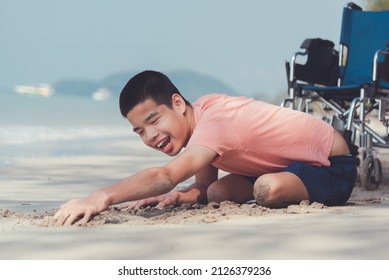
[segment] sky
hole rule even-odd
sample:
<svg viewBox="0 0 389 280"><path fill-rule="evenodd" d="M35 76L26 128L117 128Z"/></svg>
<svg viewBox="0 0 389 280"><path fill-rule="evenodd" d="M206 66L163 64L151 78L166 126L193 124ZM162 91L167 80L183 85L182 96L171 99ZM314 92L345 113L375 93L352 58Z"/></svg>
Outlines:
<svg viewBox="0 0 389 280"><path fill-rule="evenodd" d="M282 0L278 1L264 0L134 0L65 0L0 0L0 87L11 87L18 84L26 84L46 82L53 83L59 80L77 78L97 81L109 75L124 71L139 71L150 69L164 72L183 69L190 70L217 78L243 95L276 95L286 90L287 84L284 63L296 52L304 39L318 37L331 40L337 45L339 40L342 9L349 1L339 0ZM353 1L363 7L367 1Z"/></svg>

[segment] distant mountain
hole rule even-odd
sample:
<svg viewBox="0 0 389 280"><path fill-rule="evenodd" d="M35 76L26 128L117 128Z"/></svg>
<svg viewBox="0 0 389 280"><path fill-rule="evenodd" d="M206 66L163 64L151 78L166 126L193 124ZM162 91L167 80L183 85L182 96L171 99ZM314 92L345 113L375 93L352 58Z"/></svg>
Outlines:
<svg viewBox="0 0 389 280"><path fill-rule="evenodd" d="M207 75L200 74L196 72L187 70L178 70L176 71L164 72L172 81L176 86L183 96L191 102L195 100L202 95L210 93L227 93L231 95L239 95L234 89L217 79ZM63 94L90 97L92 93L102 88L106 88L111 91L113 95L118 96L129 79L137 73L136 71L130 71L126 72L122 72L111 75L99 81L93 81L82 79L68 79L59 81L53 84L54 87L57 94Z"/></svg>

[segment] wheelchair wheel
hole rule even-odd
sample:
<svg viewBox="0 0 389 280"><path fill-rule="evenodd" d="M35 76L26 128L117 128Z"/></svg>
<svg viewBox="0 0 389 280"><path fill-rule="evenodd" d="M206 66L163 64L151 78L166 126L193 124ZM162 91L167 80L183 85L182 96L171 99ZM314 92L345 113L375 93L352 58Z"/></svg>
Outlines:
<svg viewBox="0 0 389 280"><path fill-rule="evenodd" d="M361 168L361 176L360 174L362 188L363 187L368 190L374 190L378 188L382 178L382 166L380 160L377 158L373 158L373 156L368 156L363 160Z"/></svg>

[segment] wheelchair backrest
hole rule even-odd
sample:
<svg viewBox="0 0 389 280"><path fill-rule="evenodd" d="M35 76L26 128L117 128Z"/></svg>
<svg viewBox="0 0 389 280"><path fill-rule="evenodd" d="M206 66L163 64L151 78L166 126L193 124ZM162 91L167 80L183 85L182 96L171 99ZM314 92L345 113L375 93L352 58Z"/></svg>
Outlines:
<svg viewBox="0 0 389 280"><path fill-rule="evenodd" d="M386 48L386 43L389 39L389 11L363 11L359 9L354 9L347 7L343 9L342 27L341 29L340 44L346 47L347 51L342 53L346 56L341 59L345 59L345 63L340 66L340 71L341 85L361 85L371 81L372 77L372 71L374 54L377 50Z"/></svg>

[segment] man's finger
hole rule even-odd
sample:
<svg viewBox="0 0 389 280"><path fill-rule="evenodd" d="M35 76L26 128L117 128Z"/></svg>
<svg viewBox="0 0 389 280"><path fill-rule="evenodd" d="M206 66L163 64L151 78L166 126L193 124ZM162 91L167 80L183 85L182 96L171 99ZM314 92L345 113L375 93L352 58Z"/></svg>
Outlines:
<svg viewBox="0 0 389 280"><path fill-rule="evenodd" d="M150 198L148 199L144 199L137 201L133 208L134 209L138 210L139 209L146 206L150 206L155 204L156 202L155 203L155 198Z"/></svg>
<svg viewBox="0 0 389 280"><path fill-rule="evenodd" d="M167 206L175 204L174 199L170 198L171 197L166 197L166 198L159 202L156 206L156 208L160 208L158 209L165 208Z"/></svg>
<svg viewBox="0 0 389 280"><path fill-rule="evenodd" d="M132 201L130 202L121 203L123 204L119 205L119 209L130 209L130 210L135 208L136 203L138 203L138 201Z"/></svg>
<svg viewBox="0 0 389 280"><path fill-rule="evenodd" d="M90 221L92 217L92 213L89 211L87 211L83 217L84 218L80 219L73 224L79 226L84 226Z"/></svg>
<svg viewBox="0 0 389 280"><path fill-rule="evenodd" d="M70 215L69 213L63 213L63 211L58 211L60 212L57 212L53 219L54 219L55 223L55 225L59 226L63 226Z"/></svg>
<svg viewBox="0 0 389 280"><path fill-rule="evenodd" d="M61 215L61 211L59 209L54 215L52 218L53 220L57 220L60 216Z"/></svg>
<svg viewBox="0 0 389 280"><path fill-rule="evenodd" d="M65 226L70 226L74 224L75 222L79 220L79 218L84 214L80 213L75 213L77 214L72 213L74 214L69 215L66 220L63 224Z"/></svg>

